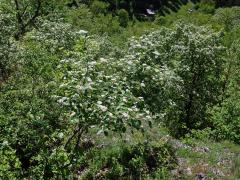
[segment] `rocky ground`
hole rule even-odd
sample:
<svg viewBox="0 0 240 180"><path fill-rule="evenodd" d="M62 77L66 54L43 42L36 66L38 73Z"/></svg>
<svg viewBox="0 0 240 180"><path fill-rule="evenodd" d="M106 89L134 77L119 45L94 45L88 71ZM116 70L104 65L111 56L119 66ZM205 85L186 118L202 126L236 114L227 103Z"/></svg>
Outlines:
<svg viewBox="0 0 240 180"><path fill-rule="evenodd" d="M196 180L213 179L240 179L240 150L239 146L232 144L228 142L214 143L207 143L203 145L204 143L199 141L192 145L188 145L178 140L173 139L169 139L169 141L174 147L176 149L178 165L176 169L172 170L172 174L175 179L192 179Z"/></svg>
<svg viewBox="0 0 240 180"><path fill-rule="evenodd" d="M121 141L118 139L125 139L124 142L127 143L132 144L143 141L143 139L153 141L164 141L170 143L176 151L177 163L176 168L171 171L171 179L180 179L187 180L191 179L196 180L213 180L217 179L222 180L240 180L240 146L231 142L226 141L220 142L211 141L211 140L207 138L199 140L200 139L189 138L181 140L178 140L168 135L168 133L165 129L156 127L149 130L144 136L140 133L137 132L133 134L129 133L120 138L114 137L108 136L110 137L98 136L95 137L96 144L100 144L102 146L106 146L111 145L114 140L114 142Z"/></svg>

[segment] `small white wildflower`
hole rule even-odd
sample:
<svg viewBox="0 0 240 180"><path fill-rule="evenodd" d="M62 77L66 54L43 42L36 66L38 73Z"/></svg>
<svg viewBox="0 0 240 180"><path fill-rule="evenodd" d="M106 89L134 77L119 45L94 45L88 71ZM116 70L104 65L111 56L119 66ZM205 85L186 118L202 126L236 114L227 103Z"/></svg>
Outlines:
<svg viewBox="0 0 240 180"><path fill-rule="evenodd" d="M93 62L88 63L93 66L97 64L96 61L91 61Z"/></svg>
<svg viewBox="0 0 240 180"><path fill-rule="evenodd" d="M151 119L151 116L147 115L146 117L147 119Z"/></svg>
<svg viewBox="0 0 240 180"><path fill-rule="evenodd" d="M80 91L84 90L84 87L80 85L78 85L77 84L76 89Z"/></svg>
<svg viewBox="0 0 240 180"><path fill-rule="evenodd" d="M4 140L2 144L3 146L7 146L8 145L8 141L6 140Z"/></svg>
<svg viewBox="0 0 240 180"><path fill-rule="evenodd" d="M155 54L157 56L161 55L160 54L158 51L154 51L153 54Z"/></svg>
<svg viewBox="0 0 240 180"><path fill-rule="evenodd" d="M152 67L148 66L147 65L146 70L150 70L151 68Z"/></svg>
<svg viewBox="0 0 240 180"><path fill-rule="evenodd" d="M143 83L141 83L141 87L145 87L145 84Z"/></svg>
<svg viewBox="0 0 240 180"><path fill-rule="evenodd" d="M110 111L109 113L109 116L112 117L113 117L113 115Z"/></svg>
<svg viewBox="0 0 240 180"><path fill-rule="evenodd" d="M62 88L67 87L67 84L60 84L60 86L58 87Z"/></svg>
<svg viewBox="0 0 240 180"><path fill-rule="evenodd" d="M127 63L128 65L132 65L134 63L132 61L128 61Z"/></svg>
<svg viewBox="0 0 240 180"><path fill-rule="evenodd" d="M92 79L89 77L87 77L87 81L90 82L92 82Z"/></svg>
<svg viewBox="0 0 240 180"><path fill-rule="evenodd" d="M97 134L98 135L102 134L103 133L103 129L102 129L98 131Z"/></svg>
<svg viewBox="0 0 240 180"><path fill-rule="evenodd" d="M100 62L103 63L107 63L107 59L103 58L100 58Z"/></svg>
<svg viewBox="0 0 240 180"><path fill-rule="evenodd" d="M64 105L68 105L68 101L67 103L68 99L67 97L63 97L57 101L59 104Z"/></svg>
<svg viewBox="0 0 240 180"><path fill-rule="evenodd" d="M122 114L124 118L128 118L129 117L128 113L125 112L123 113Z"/></svg>
<svg viewBox="0 0 240 180"><path fill-rule="evenodd" d="M97 101L97 104L100 105L103 103L101 101Z"/></svg>
<svg viewBox="0 0 240 180"><path fill-rule="evenodd" d="M71 112L70 117L72 117L76 115L76 112L72 111L74 112Z"/></svg>
<svg viewBox="0 0 240 180"><path fill-rule="evenodd" d="M109 109L107 107L102 105L98 105L98 106L101 110L101 111L105 112Z"/></svg>
<svg viewBox="0 0 240 180"><path fill-rule="evenodd" d="M62 132L58 134L58 136L61 140L64 136L64 135Z"/></svg>
<svg viewBox="0 0 240 180"><path fill-rule="evenodd" d="M154 70L157 74L159 71L159 69L154 69Z"/></svg>
<svg viewBox="0 0 240 180"><path fill-rule="evenodd" d="M125 102L127 102L127 98L125 97L123 97L123 102L127 103Z"/></svg>
<svg viewBox="0 0 240 180"><path fill-rule="evenodd" d="M84 35L88 34L88 31L82 30L81 30L77 32L77 34Z"/></svg>

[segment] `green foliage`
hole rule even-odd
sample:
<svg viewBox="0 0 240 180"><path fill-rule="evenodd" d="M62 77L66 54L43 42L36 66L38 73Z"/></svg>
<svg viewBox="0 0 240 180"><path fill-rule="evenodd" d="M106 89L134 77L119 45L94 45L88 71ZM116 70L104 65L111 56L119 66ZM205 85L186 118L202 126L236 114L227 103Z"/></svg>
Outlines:
<svg viewBox="0 0 240 180"><path fill-rule="evenodd" d="M93 14L105 14L107 13L107 9L109 5L108 3L96 0L94 0L92 4L91 3L91 8L90 8Z"/></svg>
<svg viewBox="0 0 240 180"><path fill-rule="evenodd" d="M152 126L165 126L160 128L177 137L186 136L185 141L194 145L198 141L207 142L206 139L230 140L240 144L240 130L239 57L239 8L216 9L216 14L212 15L215 9L212 1L202 1L197 9L191 2L184 6L177 12L167 16L157 16L154 22L146 21L140 22L130 18L127 10L118 8L125 4L130 12L135 8L133 3L114 1L109 2L97 1L42 1L36 0L12 1L2 0L0 6L0 149L0 179L64 179L82 178L88 179L141 178L170 179L169 170L175 166L175 155L171 146L158 139L162 136L158 128L151 129ZM126 145L118 144L113 140L129 136L132 131L131 141ZM157 139L158 143L136 143L147 139ZM99 145L84 140L94 138L103 145ZM225 32L215 32L207 26L213 27L216 31L225 27ZM192 153L195 158L203 157L202 153ZM107 138L114 146L104 145ZM238 177L238 168L233 170ZM158 27L163 25L169 28Z"/></svg>
<svg viewBox="0 0 240 180"><path fill-rule="evenodd" d="M220 105L214 107L211 111L212 117L212 121L214 125L216 131L215 136L219 139L226 139L231 140L237 143L240 143L240 134L239 130L240 124L240 107L239 78L239 73L240 68L239 59L240 55L239 48L239 40L233 41L231 46L228 50L226 57L228 60L225 69L223 77L224 81L222 89L222 100Z"/></svg>
<svg viewBox="0 0 240 180"><path fill-rule="evenodd" d="M46 153L46 151L40 151L36 156L32 158L35 162L39 163L29 168L29 177L37 179L50 179L55 178L72 177L72 174L70 168L68 168L71 160L69 155L64 148L58 148Z"/></svg>
<svg viewBox="0 0 240 180"><path fill-rule="evenodd" d="M183 134L192 129L199 129L210 126L207 116L207 107L211 106L217 103L218 97L220 94L220 88L221 82L220 80L224 62L221 56L223 48L220 44L220 34L212 32L208 29L202 27L198 27L190 25L177 25L174 30L164 28L160 30L141 37L139 40L134 40L130 41L129 54L124 58L128 59L130 65L133 66L128 76L133 86L133 91L136 96L142 97L149 106L152 112L160 114L163 118L170 128L175 128L170 131L178 135Z"/></svg>
<svg viewBox="0 0 240 180"><path fill-rule="evenodd" d="M187 140L189 137L190 141L192 141L190 140L195 141L197 138L197 140L201 140L202 142L211 140L213 136L214 130L213 132L210 128L206 128L202 130L192 130L190 134L189 134L185 137L185 141L189 141Z"/></svg>
<svg viewBox="0 0 240 180"><path fill-rule="evenodd" d="M218 9L213 17L213 22L214 20L217 24L218 23L222 24L224 28L227 32L231 30L236 26L239 26L240 22L239 23L240 17L240 8L238 7L234 7L232 8L222 8Z"/></svg>
<svg viewBox="0 0 240 180"><path fill-rule="evenodd" d="M235 177L240 178L240 159L239 154L234 160L234 165L232 169L233 173L234 173Z"/></svg>
<svg viewBox="0 0 240 180"><path fill-rule="evenodd" d="M165 25L167 21L165 17L161 16L157 16L154 21L156 24L161 25Z"/></svg>
<svg viewBox="0 0 240 180"><path fill-rule="evenodd" d="M14 31L15 26L14 25L14 20L13 16L10 15L5 13L0 10L0 60L1 58L0 65L0 83L6 80L12 71L13 70L16 59L15 60L14 55L16 52L16 48L14 42L14 41L11 37Z"/></svg>
<svg viewBox="0 0 240 180"><path fill-rule="evenodd" d="M17 176L18 178L21 171L20 164L21 166L21 164L19 160L16 156L16 154L14 150L8 145L8 140L7 142L6 140L1 143L0 154L1 161L0 168L0 178L3 179L17 179Z"/></svg>
<svg viewBox="0 0 240 180"><path fill-rule="evenodd" d="M47 24L43 24L42 28L42 32L37 31L30 34L19 44L19 48L15 58L18 59L19 72L12 75L11 81L9 81L1 87L0 103L1 121L1 142L7 141L10 147L16 152L15 154L21 163L21 176L28 176L30 172L29 167L34 168L35 166L39 166L38 161L34 160L35 156L38 156L41 151L45 152L43 157L47 157L50 153L52 149L59 145L62 139L57 135L65 129L62 127L67 127L60 115L62 110L59 107L58 103L52 97L57 88L58 80L58 73L56 70L58 59L61 54L56 55L55 52L59 52L60 47L63 49L70 46L64 41L60 41L59 37L57 33L63 34L65 26L59 31L51 25L55 34L53 34L47 38L47 36L44 31L44 27L47 28ZM65 34L69 42L70 38ZM47 33L51 33L50 28ZM58 24L58 28L62 27ZM45 44L40 41L41 39Z"/></svg>
<svg viewBox="0 0 240 180"><path fill-rule="evenodd" d="M129 16L128 12L126 10L122 9L120 9L117 14L118 14L118 18L119 20L120 26L125 27L127 27L128 26Z"/></svg>
<svg viewBox="0 0 240 180"><path fill-rule="evenodd" d="M212 111L213 115L212 120L214 124L214 126L216 130L215 134L216 138L222 140L222 139L226 139L231 140L239 144L240 143L240 139L239 134L240 134L239 129L240 125L240 121L239 116L240 118L239 111L240 113L239 97L236 98L238 99L233 98L235 99L230 98L225 101L222 105L222 107L217 107Z"/></svg>
<svg viewBox="0 0 240 180"><path fill-rule="evenodd" d="M66 53L69 56L62 60L59 66L61 72L63 72L61 79L63 79L56 96L60 105L65 109L66 117L73 126L73 128L70 132L78 129L75 135L80 137L82 133L86 133L89 128L93 127L106 134L110 130L117 132L124 133L129 126L138 129L142 129L142 122L147 121L151 121L151 117L149 113L146 109L141 98L134 96L128 83L126 73L124 68L127 62L125 61L117 61L112 57L107 57L106 54L111 51L111 45L102 39L91 39L91 37L87 37L87 39L83 39L78 42L74 51ZM108 45L109 49L106 48Z"/></svg>
<svg viewBox="0 0 240 180"><path fill-rule="evenodd" d="M197 5L198 7L197 9L201 12L208 14L214 14L215 10L215 5L216 5L214 1L215 0L203 0Z"/></svg>
<svg viewBox="0 0 240 180"><path fill-rule="evenodd" d="M180 125L179 130L175 131L178 135L185 131L193 129L201 129L207 127L212 127L208 120L207 108L212 106L217 103L220 94L221 80L220 80L224 62L222 56L223 48L220 44L220 34L212 32L208 29L201 27L188 26L182 27L178 26L177 31L177 43L173 45L174 57L177 66L176 73L182 78L182 91L180 97L175 100L177 105L173 112L178 116L177 118ZM173 121L173 127L176 127L176 123Z"/></svg>
<svg viewBox="0 0 240 180"><path fill-rule="evenodd" d="M210 25L208 24L211 18L212 18L212 14L204 13L199 10L199 4L188 3L188 4L181 6L181 7L177 12L173 12L169 15L161 16L156 18L155 20L158 24L158 19L160 18L163 23L164 24L159 24L161 25L169 27L173 27L176 22L180 22L188 24L190 23L199 26L203 26L208 25L206 26Z"/></svg>
<svg viewBox="0 0 240 180"><path fill-rule="evenodd" d="M176 165L176 161L172 147L167 144L163 143L156 144L144 143L134 145L123 145L112 148L101 150L95 149L88 152L82 160L86 164L79 173L81 178L84 179L105 178L110 179L131 177L132 178L138 178L145 177L148 173L152 178L156 177L166 176L165 171L171 169Z"/></svg>
<svg viewBox="0 0 240 180"><path fill-rule="evenodd" d="M131 39L128 50L128 54L123 58L128 59L128 67L132 69L128 71L131 73L128 75L130 83L132 84L132 90L135 94L135 95L143 98L145 102L150 108L152 112L157 113L163 113L166 107L168 107L172 102L171 101L172 95L179 89L178 82L182 80L174 74L176 73L171 69L172 62L168 60L168 55L166 51L169 45L169 43L173 41L172 37L169 38L165 37L172 33L170 29L162 28L161 30L150 33L139 38L135 38Z"/></svg>
<svg viewBox="0 0 240 180"><path fill-rule="evenodd" d="M117 17L110 14L103 15L105 14L99 14L96 16L88 7L83 5L77 9L71 10L67 12L68 22L71 24L77 29L81 28L89 32L90 34L107 35L111 36L116 34L119 35L122 31L122 30L119 23L118 17Z"/></svg>

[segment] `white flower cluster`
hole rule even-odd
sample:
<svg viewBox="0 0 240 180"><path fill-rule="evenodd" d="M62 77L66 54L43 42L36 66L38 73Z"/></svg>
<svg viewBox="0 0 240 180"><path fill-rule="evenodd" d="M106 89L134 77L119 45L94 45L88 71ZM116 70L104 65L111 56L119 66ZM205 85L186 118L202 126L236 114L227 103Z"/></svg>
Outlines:
<svg viewBox="0 0 240 180"><path fill-rule="evenodd" d="M194 69L191 63L195 65L201 63L201 66L207 64L210 66L218 64L216 62L217 52L222 48L214 44L217 42L219 34L212 33L206 35L208 29L199 27L178 25L174 30L165 28L156 31L143 36L138 39L132 38L129 43L129 48L122 53L122 56L116 56L116 51L111 46L107 40L103 40L98 37L92 37L88 36L77 42L76 47L72 52L68 52L69 56L65 57L61 62L60 68L63 73L63 81L59 88L62 94L59 103L68 108L67 111L74 112L74 118L78 117L79 121L83 122L91 126L99 126L101 129L122 130L128 125L133 126L141 126L141 121L148 121L152 119L151 113L146 113L148 108L159 114L166 114L169 109L173 109L177 106L177 102L179 98L183 99L187 88L186 86L189 76L191 79L191 73Z"/></svg>
<svg viewBox="0 0 240 180"><path fill-rule="evenodd" d="M86 52L81 54L75 53L75 57L67 58L61 61L61 65L59 67L63 73L63 81L59 88L63 95L59 98L58 102L67 108L67 115L69 111L74 112L74 116L68 118L74 118L78 117L79 120L74 122L82 121L90 127L97 126L105 130L122 131L126 130L126 126L132 126L139 129L142 123L138 123L144 120L151 121L150 114L144 116L144 107L139 108L144 99L134 96L131 90L132 89L127 76L130 73L125 73L127 66L126 65L129 61L125 59L118 60L110 56L102 56L106 53L100 52L102 48L102 43L88 37L87 37L85 46L86 48ZM69 67L66 71L65 67ZM132 71L132 68L128 69Z"/></svg>

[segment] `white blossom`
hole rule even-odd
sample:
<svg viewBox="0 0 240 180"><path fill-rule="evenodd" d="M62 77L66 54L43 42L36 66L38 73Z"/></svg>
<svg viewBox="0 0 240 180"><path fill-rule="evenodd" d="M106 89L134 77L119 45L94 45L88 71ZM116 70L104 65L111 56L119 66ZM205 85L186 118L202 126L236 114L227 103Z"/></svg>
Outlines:
<svg viewBox="0 0 240 180"><path fill-rule="evenodd" d="M109 109L107 107L102 105L98 105L98 106L101 110L101 111L105 112Z"/></svg>

